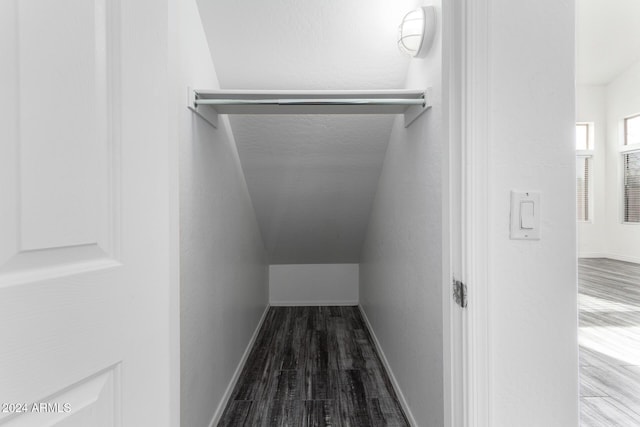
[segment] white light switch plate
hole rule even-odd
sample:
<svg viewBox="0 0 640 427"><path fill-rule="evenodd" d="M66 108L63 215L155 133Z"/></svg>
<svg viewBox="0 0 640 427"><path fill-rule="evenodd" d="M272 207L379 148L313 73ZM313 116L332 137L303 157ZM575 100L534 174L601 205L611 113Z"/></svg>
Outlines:
<svg viewBox="0 0 640 427"><path fill-rule="evenodd" d="M540 193L536 192L521 192L511 191L511 212L510 239L527 240L540 240Z"/></svg>

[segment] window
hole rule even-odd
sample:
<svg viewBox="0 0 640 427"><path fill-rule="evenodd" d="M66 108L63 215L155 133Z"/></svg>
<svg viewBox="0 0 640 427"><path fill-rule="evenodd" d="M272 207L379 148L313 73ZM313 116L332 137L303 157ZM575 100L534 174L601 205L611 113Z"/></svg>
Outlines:
<svg viewBox="0 0 640 427"><path fill-rule="evenodd" d="M624 119L624 145L640 144L640 114L634 116L628 117Z"/></svg>
<svg viewBox="0 0 640 427"><path fill-rule="evenodd" d="M591 125L588 123L576 123L576 150L588 150L592 149L590 142L590 135Z"/></svg>
<svg viewBox="0 0 640 427"><path fill-rule="evenodd" d="M593 138L594 128L593 123L576 123L576 203L577 221L591 221L591 188L592 168Z"/></svg>
<svg viewBox="0 0 640 427"><path fill-rule="evenodd" d="M640 151L632 151L623 154L624 188L624 199L623 216L624 222L633 223L640 223Z"/></svg>

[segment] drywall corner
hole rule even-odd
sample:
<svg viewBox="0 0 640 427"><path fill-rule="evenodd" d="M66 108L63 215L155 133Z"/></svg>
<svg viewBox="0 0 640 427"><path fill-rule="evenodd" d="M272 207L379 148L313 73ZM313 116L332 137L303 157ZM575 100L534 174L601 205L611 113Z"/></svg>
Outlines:
<svg viewBox="0 0 640 427"><path fill-rule="evenodd" d="M432 87L432 107L406 129L401 116L394 122L361 254L359 292L361 305L389 369L393 373L397 386L402 389L403 398L411 411L417 425L444 425L443 326L443 267L445 254L443 250L443 179L448 172L444 159L446 144L443 129L442 78L442 32L440 28L427 58L410 60L406 86L410 88ZM442 1L433 1L437 11L439 26L442 21Z"/></svg>
<svg viewBox="0 0 640 427"><path fill-rule="evenodd" d="M178 1L177 59L178 75L175 91L179 122L180 197L180 341L181 347L180 362L181 424L185 426L205 426L210 422L217 407L223 407L241 360L268 304L268 267L266 254L229 123L226 117L221 118L217 129L187 108L184 101L187 86L217 89L218 82L195 0Z"/></svg>

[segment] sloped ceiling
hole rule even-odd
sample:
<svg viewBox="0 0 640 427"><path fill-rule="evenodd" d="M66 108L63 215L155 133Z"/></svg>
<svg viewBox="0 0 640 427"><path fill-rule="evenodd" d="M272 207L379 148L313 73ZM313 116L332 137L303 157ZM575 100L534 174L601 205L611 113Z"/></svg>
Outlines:
<svg viewBox="0 0 640 427"><path fill-rule="evenodd" d="M294 116L231 116L230 120L249 190L271 263L280 264L359 262L360 252L388 141L394 116ZM405 13L417 7L419 3L413 0L269 0L199 0L199 7L221 88L226 89L380 89L403 88L409 61L396 47L397 26Z"/></svg>
<svg viewBox="0 0 640 427"><path fill-rule="evenodd" d="M576 69L577 83L599 85L608 84L640 59L640 0L577 0L577 11L576 29L577 60Z"/></svg>

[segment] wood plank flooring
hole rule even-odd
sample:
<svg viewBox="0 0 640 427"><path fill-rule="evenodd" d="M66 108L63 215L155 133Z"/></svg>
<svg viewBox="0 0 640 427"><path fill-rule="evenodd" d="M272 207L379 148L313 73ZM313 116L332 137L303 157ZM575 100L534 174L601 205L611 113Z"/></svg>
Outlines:
<svg viewBox="0 0 640 427"><path fill-rule="evenodd" d="M362 426L370 427L379 426L400 427L409 426L358 307L271 307L228 404L218 426L297 426Z"/></svg>
<svg viewBox="0 0 640 427"><path fill-rule="evenodd" d="M581 426L613 427L611 426L634 427L640 426L640 264L636 264L606 259L579 259L579 318Z"/></svg>

